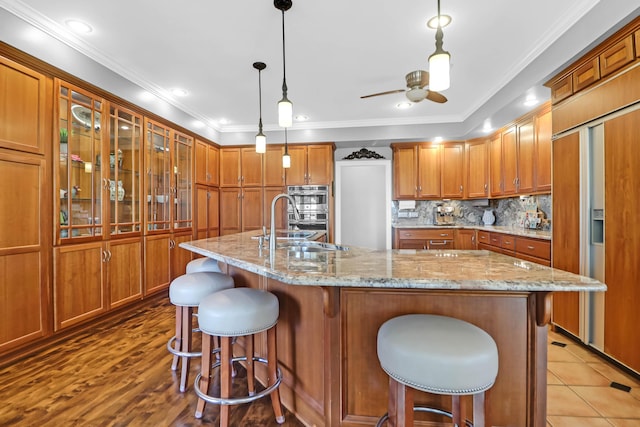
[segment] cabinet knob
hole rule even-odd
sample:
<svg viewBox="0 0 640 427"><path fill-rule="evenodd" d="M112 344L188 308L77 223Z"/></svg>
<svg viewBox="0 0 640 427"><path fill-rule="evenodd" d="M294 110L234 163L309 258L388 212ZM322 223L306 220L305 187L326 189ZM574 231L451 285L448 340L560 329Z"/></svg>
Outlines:
<svg viewBox="0 0 640 427"><path fill-rule="evenodd" d="M484 188L485 194L488 190L488 184L485 183L484 186Z"/></svg>
<svg viewBox="0 0 640 427"><path fill-rule="evenodd" d="M464 192L463 191L463 185L460 185L460 193Z"/></svg>

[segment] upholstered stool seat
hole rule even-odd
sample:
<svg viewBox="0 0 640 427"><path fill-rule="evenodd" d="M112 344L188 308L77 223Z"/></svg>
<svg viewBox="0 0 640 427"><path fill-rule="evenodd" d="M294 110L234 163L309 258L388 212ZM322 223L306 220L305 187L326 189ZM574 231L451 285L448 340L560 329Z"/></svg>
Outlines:
<svg viewBox="0 0 640 427"><path fill-rule="evenodd" d="M229 426L229 405L247 403L270 394L276 420L280 425L285 421L280 401L278 388L283 377L277 366L276 339L276 325L279 314L279 304L276 296L267 291L248 288L235 288L218 292L205 297L201 302L198 309L198 323L203 338L201 372L195 379L195 389L198 399L195 416L201 419L206 402L220 405L220 427ZM234 361L245 361L247 370L248 396L232 397L231 388L232 365ZM254 378L254 362L266 364L268 373L268 385L261 393L255 393ZM254 334L267 331L267 359L254 356ZM220 378L220 397L209 396L209 385L211 378L211 370L219 367ZM245 357L233 357L231 346L232 337L244 336ZM220 362L211 365L211 339L214 336L220 337Z"/></svg>
<svg viewBox="0 0 640 427"><path fill-rule="evenodd" d="M187 274L199 272L222 272L216 260L211 258L205 257L201 257L203 258L198 258L191 261L187 264L186 269Z"/></svg>
<svg viewBox="0 0 640 427"><path fill-rule="evenodd" d="M459 410L459 395L474 395L474 423L476 427L484 425L484 392L494 385L498 370L498 355L496 343L487 332L467 322L449 317L424 314L412 314L397 317L385 322L378 331L377 349L380 365L390 378L390 411L394 408L398 409L403 419L395 422L397 426L413 425L413 404L412 393L408 393L409 402L403 398L401 403L395 400L407 391L406 387L430 393L453 395L453 409L451 413L435 409L425 411L449 415L460 427L463 420ZM388 417L398 417L397 413L390 413ZM386 416L377 424L382 425Z"/></svg>
<svg viewBox="0 0 640 427"><path fill-rule="evenodd" d="M179 360L182 359L182 365L180 385L180 391L184 393L187 384L190 358L201 356L201 352L192 352L192 323L193 309L197 307L203 298L213 293L234 287L234 281L230 276L217 272L196 272L179 276L171 282L169 290L169 297L172 304L176 306L176 334L167 343L167 348L174 356L171 369L176 371Z"/></svg>

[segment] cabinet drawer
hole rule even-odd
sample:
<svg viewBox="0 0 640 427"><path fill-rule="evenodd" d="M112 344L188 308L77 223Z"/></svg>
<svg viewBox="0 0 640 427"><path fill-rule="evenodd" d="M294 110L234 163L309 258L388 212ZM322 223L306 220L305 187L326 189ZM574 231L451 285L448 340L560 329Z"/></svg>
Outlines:
<svg viewBox="0 0 640 427"><path fill-rule="evenodd" d="M518 253L531 256L545 260L550 260L550 254L551 242L549 241L536 239L524 238L520 237L516 239L516 250Z"/></svg>
<svg viewBox="0 0 640 427"><path fill-rule="evenodd" d="M503 235L498 233L490 233L489 240L488 244L493 245L491 246L501 247L501 243L502 241Z"/></svg>
<svg viewBox="0 0 640 427"><path fill-rule="evenodd" d="M573 76L573 87L575 92L576 92L588 86L596 81L600 79L599 58L597 57L591 61L583 65L574 71Z"/></svg>
<svg viewBox="0 0 640 427"><path fill-rule="evenodd" d="M440 240L429 240L428 243L428 249L432 250L443 249L454 249L454 244L453 240L444 240L438 239Z"/></svg>
<svg viewBox="0 0 640 427"><path fill-rule="evenodd" d="M571 74L559 80L551 85L551 95L553 103L556 103L572 95L573 93L573 81Z"/></svg>
<svg viewBox="0 0 640 427"><path fill-rule="evenodd" d="M404 229L398 231L398 235L399 239L423 239L427 240L431 239L438 240L453 240L454 236L454 229Z"/></svg>
<svg viewBox="0 0 640 427"><path fill-rule="evenodd" d="M487 245L490 244L490 233L485 231L478 231L477 235L478 243Z"/></svg>
<svg viewBox="0 0 640 427"><path fill-rule="evenodd" d="M633 35L629 35L629 36L607 49L599 56L600 64L600 73L603 77L621 68L631 62L635 59L635 53L633 47Z"/></svg>
<svg viewBox="0 0 640 427"><path fill-rule="evenodd" d="M500 247L509 251L515 251L516 249L516 239L514 236L508 235L501 235L500 246Z"/></svg>

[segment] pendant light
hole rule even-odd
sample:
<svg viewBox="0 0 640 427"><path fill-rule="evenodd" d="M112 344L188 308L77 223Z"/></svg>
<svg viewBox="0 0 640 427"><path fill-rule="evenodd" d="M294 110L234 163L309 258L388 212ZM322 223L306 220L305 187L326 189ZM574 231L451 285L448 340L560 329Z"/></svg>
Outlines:
<svg viewBox="0 0 640 427"><path fill-rule="evenodd" d="M292 126L293 118L292 104L287 96L286 71L285 48L285 21L284 19L285 11L290 9L292 5L292 0L274 0L274 6L282 12L282 39L283 61L283 82L282 87L283 97L278 103L278 116L279 126L286 128Z"/></svg>
<svg viewBox="0 0 640 427"><path fill-rule="evenodd" d="M255 148L257 153L266 153L266 137L263 132L262 114L261 105L261 71L266 68L266 64L262 62L253 62L253 67L258 70L259 76L259 120L258 129L259 131L255 138Z"/></svg>
<svg viewBox="0 0 640 427"><path fill-rule="evenodd" d="M443 34L441 22L440 5L440 0L437 1L438 12L438 24L436 32L436 49L433 54L429 56L429 90L434 91L440 91L448 89L450 85L450 53L442 49L443 41Z"/></svg>
<svg viewBox="0 0 640 427"><path fill-rule="evenodd" d="M291 166L291 158L288 152L287 133L287 128L284 128L285 144L285 151L282 158L282 167L285 168L290 168Z"/></svg>

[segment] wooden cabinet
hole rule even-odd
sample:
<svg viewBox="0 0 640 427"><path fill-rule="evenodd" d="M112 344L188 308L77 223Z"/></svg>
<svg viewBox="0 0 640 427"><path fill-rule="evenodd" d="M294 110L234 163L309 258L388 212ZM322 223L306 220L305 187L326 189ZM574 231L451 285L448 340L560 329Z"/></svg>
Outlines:
<svg viewBox="0 0 640 427"><path fill-rule="evenodd" d="M604 77L616 71L635 60L635 56L633 39L633 35L631 34L609 47L599 55L600 73L602 77Z"/></svg>
<svg viewBox="0 0 640 427"><path fill-rule="evenodd" d="M270 229L271 219L271 204L274 197L281 193L286 193L286 188L282 187L264 187L264 200L263 204L264 208L264 222L266 227ZM275 206L276 212L275 225L278 230L287 228L287 208L288 204L280 202Z"/></svg>
<svg viewBox="0 0 640 427"><path fill-rule="evenodd" d="M256 153L254 147L222 147L220 150L220 187L227 187L262 186L263 172L262 154Z"/></svg>
<svg viewBox="0 0 640 427"><path fill-rule="evenodd" d="M534 161L535 181L535 191L540 192L551 192L552 186L551 177L552 179L551 167L552 157L551 153L552 147L552 115L550 105L543 109L539 114L535 116L535 157Z"/></svg>
<svg viewBox="0 0 640 427"><path fill-rule="evenodd" d="M580 190L580 136L577 131L557 139L553 143L553 183L552 204L554 211L552 233L553 256L552 261L553 267L571 272L576 274L580 273ZM552 322L578 337L580 333L580 297L578 292L559 292L553 294L553 301Z"/></svg>
<svg viewBox="0 0 640 427"><path fill-rule="evenodd" d="M267 145L265 154L264 155L264 176L263 183L265 187L283 187L285 184L285 170L282 166L282 157L284 153L284 147L280 145Z"/></svg>
<svg viewBox="0 0 640 427"><path fill-rule="evenodd" d="M333 158L334 144L298 145L288 145L288 151L291 157L291 167L285 170L286 182L287 185L306 185L310 184L321 185L330 185L333 180Z"/></svg>
<svg viewBox="0 0 640 427"><path fill-rule="evenodd" d="M500 133L496 133L490 138L489 145L490 178L490 196L493 197L501 196L503 194L502 151L502 137Z"/></svg>
<svg viewBox="0 0 640 427"><path fill-rule="evenodd" d="M202 185L196 185L195 192L196 213L195 218L195 238L202 239L211 237L215 237L219 235L219 188Z"/></svg>
<svg viewBox="0 0 640 427"><path fill-rule="evenodd" d="M111 240L106 246L107 256L105 261L106 265L106 280L109 308L111 309L142 298L142 243L140 238L133 238L129 239Z"/></svg>
<svg viewBox="0 0 640 427"><path fill-rule="evenodd" d="M179 247L179 244L193 239L191 231L182 231L177 233L169 233L157 234L145 236L144 241L145 284L144 291L145 296L166 290L173 279L185 273L187 264L192 258L192 252Z"/></svg>
<svg viewBox="0 0 640 427"><path fill-rule="evenodd" d="M48 146L50 127L50 121L46 119L51 113L51 100L50 95L52 82L43 75L10 60L0 56L0 125L0 147L43 155Z"/></svg>
<svg viewBox="0 0 640 427"><path fill-rule="evenodd" d="M262 187L249 187L245 188L220 188L220 235L226 235L245 231L261 229L263 224L263 191Z"/></svg>
<svg viewBox="0 0 640 427"><path fill-rule="evenodd" d="M518 193L528 194L535 190L535 174L534 170L535 162L535 139L534 118L532 117L517 125L517 149L516 156L517 160L516 165L517 165L516 188Z"/></svg>
<svg viewBox="0 0 640 427"><path fill-rule="evenodd" d="M195 143L195 180L196 184L215 186L219 186L219 149L212 145L202 141L196 140Z"/></svg>
<svg viewBox="0 0 640 427"><path fill-rule="evenodd" d="M595 82L600 79L600 75L599 58L595 57L592 61L587 62L577 69L573 74L573 86L576 92L577 91L581 90Z"/></svg>
<svg viewBox="0 0 640 427"><path fill-rule="evenodd" d="M505 196L509 195L513 195L517 193L518 166L517 162L518 156L518 135L516 126L513 126L503 131L501 136L502 140L501 148L502 146L502 188L501 195Z"/></svg>
<svg viewBox="0 0 640 427"><path fill-rule="evenodd" d="M456 229L454 232L454 249L461 250L473 250L477 249L476 230L472 229Z"/></svg>
<svg viewBox="0 0 640 427"><path fill-rule="evenodd" d="M500 253L547 266L551 266L551 243L549 240L513 235L504 233L492 232L481 230L477 231L478 248Z"/></svg>
<svg viewBox="0 0 640 427"><path fill-rule="evenodd" d="M422 249L426 250L445 249L454 249L454 229L395 229L394 238L394 249Z"/></svg>
<svg viewBox="0 0 640 427"><path fill-rule="evenodd" d="M467 179L465 190L465 197L470 199L477 198L487 198L489 194L489 182L488 178L489 162L488 148L489 144L489 140L485 139L467 141L466 146L465 167Z"/></svg>
<svg viewBox="0 0 640 427"><path fill-rule="evenodd" d="M458 198L463 198L464 194L464 144L453 143L442 144L441 171L441 187L442 185L441 197L449 199Z"/></svg>
<svg viewBox="0 0 640 427"><path fill-rule="evenodd" d="M423 143L419 144L391 144L394 151L394 199L428 199L451 198L462 198L464 194L464 144L460 143Z"/></svg>

